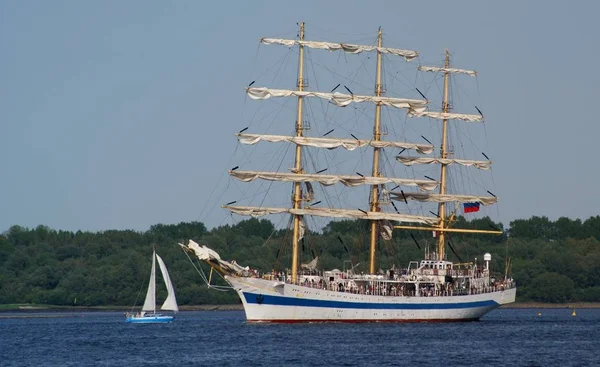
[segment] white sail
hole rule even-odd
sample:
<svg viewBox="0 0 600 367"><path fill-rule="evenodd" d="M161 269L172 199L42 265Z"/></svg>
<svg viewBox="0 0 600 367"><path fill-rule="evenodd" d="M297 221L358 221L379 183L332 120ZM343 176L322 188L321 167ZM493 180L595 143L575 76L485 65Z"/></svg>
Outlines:
<svg viewBox="0 0 600 367"><path fill-rule="evenodd" d="M304 221L303 217L298 217L299 221L298 236L298 241L302 240L304 237L306 230L306 225Z"/></svg>
<svg viewBox="0 0 600 367"><path fill-rule="evenodd" d="M490 170L493 161L464 160L466 159L445 159L439 158L419 157L397 156L396 159L402 163L407 166L411 166L414 164L444 164L448 165L457 164L468 167L472 166L482 170Z"/></svg>
<svg viewBox="0 0 600 367"><path fill-rule="evenodd" d="M301 264L301 268L304 269L310 270L314 270L316 269L319 257L318 256L308 263Z"/></svg>
<svg viewBox="0 0 600 367"><path fill-rule="evenodd" d="M328 100L330 102L340 107L345 107L352 103L370 102L400 109L409 109L409 113L424 113L428 102L425 100L421 100L401 98L385 97L369 96L353 95L338 93L331 93L307 91L272 89L261 87L250 87L246 89L248 95L253 99L262 100L274 97L288 97L292 96L301 97L315 97Z"/></svg>
<svg viewBox="0 0 600 367"><path fill-rule="evenodd" d="M293 182L317 182L325 186L333 185L337 183L341 183L346 186L351 187L355 187L361 185L380 185L390 183L405 186L416 186L425 191L430 191L435 189L440 184L436 181L380 177L341 175L305 174L271 172L251 171L236 171L228 171L231 176L244 182L248 182L260 179L272 181Z"/></svg>
<svg viewBox="0 0 600 367"><path fill-rule="evenodd" d="M145 312L147 311L151 311L155 312L156 308L156 301L155 296L156 292L155 277L156 269L155 252L153 252L152 263L151 273L147 292L144 304L141 310Z"/></svg>
<svg viewBox="0 0 600 367"><path fill-rule="evenodd" d="M414 200L424 202L459 202L463 203L470 202L477 202L483 205L490 205L498 202L496 197L481 196L447 194L443 195L439 194L423 193L405 192L404 194L396 192L389 192L391 198L398 201L409 200Z"/></svg>
<svg viewBox="0 0 600 367"><path fill-rule="evenodd" d="M419 56L417 51L392 48L363 45L314 41L312 41L266 38L261 38L260 41L264 44L277 44L289 47L296 45L300 45L311 48L333 51L341 50L348 53L357 54L364 52L369 52L378 51L382 53L395 55L402 57L407 61L410 61Z"/></svg>
<svg viewBox="0 0 600 367"><path fill-rule="evenodd" d="M467 122L479 122L483 121L483 116L478 114L472 114L450 113L439 112L427 111L411 111L410 113L411 117L426 117L443 120L461 120Z"/></svg>
<svg viewBox="0 0 600 367"><path fill-rule="evenodd" d="M384 220L380 222L380 230L381 236L384 240L389 241L392 239L393 229L393 225L388 220Z"/></svg>
<svg viewBox="0 0 600 367"><path fill-rule="evenodd" d="M238 133L236 135L240 143L250 145L256 144L260 141L273 142L289 142L299 145L330 149L342 147L347 150L352 151L359 147L368 146L379 148L384 148L391 147L395 148L415 150L419 153L424 154L429 154L433 152L434 146L432 145L408 143L404 142L383 141L351 139L316 137L302 137L275 135L255 134L248 134Z"/></svg>
<svg viewBox="0 0 600 367"><path fill-rule="evenodd" d="M434 225L438 223L439 219L432 217L421 216L383 212L370 212L358 210L321 208L305 208L301 209L279 208L240 206L232 206L226 205L222 207L236 214L255 217L273 214L289 213L295 215L310 215L324 217L355 219L380 220L388 220L409 223L416 223Z"/></svg>
<svg viewBox="0 0 600 367"><path fill-rule="evenodd" d="M175 294L174 288L171 281L167 268L162 259L157 253L156 257L158 261L159 267L161 271L165 285L167 289L167 297L162 306L161 305L161 310L178 311L178 307Z"/></svg>
<svg viewBox="0 0 600 367"><path fill-rule="evenodd" d="M426 66L419 66L418 70L426 72L437 72L452 73L467 74L465 75L476 76L478 72L471 70L452 68L436 67Z"/></svg>

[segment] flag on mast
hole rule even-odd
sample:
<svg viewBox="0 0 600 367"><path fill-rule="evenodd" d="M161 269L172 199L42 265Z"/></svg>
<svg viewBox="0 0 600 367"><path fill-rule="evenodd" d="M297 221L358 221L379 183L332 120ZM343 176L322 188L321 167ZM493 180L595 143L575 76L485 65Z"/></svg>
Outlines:
<svg viewBox="0 0 600 367"><path fill-rule="evenodd" d="M464 208L464 213L468 213L475 212L479 211L480 207L480 203L478 202L474 202L472 203L465 203L463 204Z"/></svg>

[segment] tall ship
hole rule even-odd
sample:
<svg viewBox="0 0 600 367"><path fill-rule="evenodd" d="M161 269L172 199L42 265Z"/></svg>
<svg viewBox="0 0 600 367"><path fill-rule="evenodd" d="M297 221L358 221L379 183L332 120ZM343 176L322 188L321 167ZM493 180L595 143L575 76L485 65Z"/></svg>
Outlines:
<svg viewBox="0 0 600 367"><path fill-rule="evenodd" d="M247 266L223 259L213 246L188 240L180 246L211 267L211 275L204 278L209 284L214 272L218 273L240 297L248 322L442 322L477 320L498 306L516 301L516 286L507 269L500 276L493 273L490 253L480 254L480 261L451 261L447 253L448 239L453 233L482 234L503 234L499 229L476 229L458 228L459 216L496 203L498 199L492 192L473 184L463 185L475 193L460 192L457 183L467 181L468 172L486 173L493 162L483 153L485 160L469 159L456 155L465 151L451 145L449 138L483 121L483 113L467 114L454 112L450 94L453 77L475 77L477 72L453 67L448 50L440 66L418 66L414 72L438 77L441 109L436 109L421 90L413 88L419 99L387 96L382 64L402 63L417 59L418 52L384 46L380 27L375 44L367 45L306 40L304 23L300 23L297 38L260 38L261 45L280 45L298 55L296 87L292 89L276 89L257 86L252 81L245 91L251 100L294 101L295 106L279 105L282 110L293 110L295 123L286 127L293 134L250 133L246 127L235 135L241 144L252 145L264 142L269 147L285 145L290 153L289 162L277 162L272 170L244 170L237 166L229 171L231 178L245 182L267 182L266 188L258 206L229 204L221 206L233 214L256 217L275 214L289 218L291 264L283 269L261 274ZM368 265L360 273L354 264L343 270L320 270L318 256L313 252L311 259L302 251L309 218L341 219L365 221L365 240L368 244ZM342 60L363 56L362 70L371 59L376 64L374 93L353 94L352 75L325 68L341 80L334 89L322 91L309 89L306 74L306 54L310 52L309 61L316 62L311 56L324 50ZM422 258L397 268L379 269L378 248L401 230L427 235L432 246L425 251ZM422 144L387 138L393 128L401 138L408 136L414 119L423 128L432 130L441 139L437 148L426 135L421 135ZM340 195L350 207L339 207L334 200L315 200L316 186L325 194L343 185L342 190L363 190L363 201L355 201L359 194ZM347 129L336 137L336 129L343 131L346 120L336 111L352 109L357 121L371 120L370 128L360 136L358 130ZM275 189L277 183L292 184L291 205L270 205L276 193L289 203L289 192ZM366 157L369 166L361 172L347 174L360 168L354 163ZM317 157L325 157L328 169L321 169L314 163ZM387 78L387 84L407 84L394 75ZM273 153L258 161L273 161L277 155ZM325 118L314 117L318 107L324 112ZM451 175L454 169L461 171L459 179ZM398 175L396 166L402 167L405 177ZM283 122L275 118L271 125L281 126ZM350 154L360 154L358 159L349 158ZM315 127L323 119L325 127ZM421 166L430 175L422 175ZM385 117L392 128L383 123Z"/></svg>

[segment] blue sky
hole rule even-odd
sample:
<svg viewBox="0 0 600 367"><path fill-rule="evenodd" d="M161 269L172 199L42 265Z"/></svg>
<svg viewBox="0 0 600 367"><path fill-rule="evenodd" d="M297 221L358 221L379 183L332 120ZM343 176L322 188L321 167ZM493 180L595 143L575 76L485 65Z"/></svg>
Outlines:
<svg viewBox="0 0 600 367"><path fill-rule="evenodd" d="M599 213L600 197L595 194L598 179L596 143L600 128L593 115L600 92L600 75L594 66L600 57L598 14L600 6L595 2L460 1L451 7L443 1L306 1L302 2L266 1L211 2L195 1L23 1L0 1L0 232L15 224L32 227L42 224L65 230L146 229L152 224L202 220L210 227L224 223L209 202L222 183L236 141L231 135L244 126L244 88L260 69L255 64L259 37L295 36L298 21L306 21L307 38L339 42L352 41L372 33L373 40L380 25L393 46L417 49L425 60L440 60L445 47L453 52L457 65L479 70L478 87L485 107L487 136L493 161L496 192L501 198L497 219L503 222L534 216L585 218Z"/></svg>

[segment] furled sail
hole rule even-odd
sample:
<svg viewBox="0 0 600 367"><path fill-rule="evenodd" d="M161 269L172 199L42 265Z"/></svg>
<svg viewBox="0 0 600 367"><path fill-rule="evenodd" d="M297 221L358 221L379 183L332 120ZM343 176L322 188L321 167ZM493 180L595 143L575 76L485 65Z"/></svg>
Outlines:
<svg viewBox="0 0 600 367"><path fill-rule="evenodd" d="M405 165L410 166L414 164L447 164L445 165L457 164L468 167L472 166L482 170L489 170L491 167L492 161L465 160L466 159L445 159L439 158L419 157L397 156L396 159Z"/></svg>
<svg viewBox="0 0 600 367"><path fill-rule="evenodd" d="M400 109L409 109L410 114L417 114L424 113L428 102L425 100L387 97L367 96L344 94L336 92L332 93L292 90L272 89L261 87L250 87L245 89L250 98L263 100L273 97L288 97L292 96L301 97L315 97L328 100L330 102L340 107L345 107L352 103L370 102Z"/></svg>
<svg viewBox="0 0 600 367"><path fill-rule="evenodd" d="M190 239L186 245L179 243L180 246L187 249L192 250L198 258L203 261L214 262L218 263L224 271L234 274L243 276L247 276L250 269L249 266L243 267L235 262L235 259L230 262L221 259L220 255L215 251L205 246L201 246L197 243Z"/></svg>
<svg viewBox="0 0 600 367"><path fill-rule="evenodd" d="M161 310L178 311L178 307L175 294L174 288L171 281L167 268L164 262L161 257L157 253L156 257L158 261L159 267L161 271L165 285L167 289L167 297L162 306L161 305Z"/></svg>
<svg viewBox="0 0 600 367"><path fill-rule="evenodd" d="M248 182L260 179L272 181L295 182L318 182L326 187L337 183L341 183L346 186L351 187L362 185L380 185L390 183L405 186L416 186L425 191L430 191L435 189L439 184L439 182L430 180L422 180L395 178L342 175L305 174L271 172L253 171L245 171L236 170L228 172L231 176L244 182Z"/></svg>
<svg viewBox="0 0 600 367"><path fill-rule="evenodd" d="M426 117L443 120L461 120L467 122L479 122L483 121L483 116L478 114L472 114L450 113L428 111L422 110L424 111L410 111L411 117Z"/></svg>
<svg viewBox="0 0 600 367"><path fill-rule="evenodd" d="M145 300L142 309L143 312L150 311L155 311L156 305L156 301L155 297L156 291L155 279L156 273L156 266L155 253L153 253L152 261L152 265L150 277L149 284Z"/></svg>
<svg viewBox="0 0 600 367"><path fill-rule="evenodd" d="M384 220L380 221L380 228L381 236L384 240L389 241L393 238L392 237L393 225L387 220Z"/></svg>
<svg viewBox="0 0 600 367"><path fill-rule="evenodd" d="M306 189L305 198L308 202L312 202L314 199L314 190L311 183L308 181L305 182L305 185Z"/></svg>
<svg viewBox="0 0 600 367"><path fill-rule="evenodd" d="M452 73L467 74L465 75L476 76L478 72L471 70L460 69L454 68L434 67L428 66L419 66L418 70L426 72L437 72Z"/></svg>
<svg viewBox="0 0 600 367"><path fill-rule="evenodd" d="M302 240L304 237L306 230L306 225L302 216L299 217L299 226L298 237L298 241Z"/></svg>
<svg viewBox="0 0 600 367"><path fill-rule="evenodd" d="M283 39L265 38L261 38L261 42L264 44L277 44L289 47L296 45L300 45L311 48L333 51L341 50L348 53L357 54L364 52L378 51L382 53L395 55L402 57L407 61L410 61L418 56L418 52L416 51L384 47L339 43L311 41Z"/></svg>
<svg viewBox="0 0 600 367"><path fill-rule="evenodd" d="M344 209L316 208L304 208L300 209L280 208L241 206L232 206L226 205L222 207L236 214L257 217L272 214L276 214L289 213L295 215L310 215L324 217L356 219L379 220L386 220L409 223L415 223L435 225L439 222L439 218L383 212L370 212L358 210Z"/></svg>
<svg viewBox="0 0 600 367"><path fill-rule="evenodd" d="M495 197L466 195L442 194L407 192L402 193L394 192L389 192L390 198L397 201L410 200L414 200L424 202L459 202L463 203L468 202L477 202L483 205L490 205L497 202L497 198Z"/></svg>
<svg viewBox="0 0 600 367"><path fill-rule="evenodd" d="M379 148L394 147L394 148L415 150L419 153L424 154L429 154L433 152L434 146L430 145L401 142L383 141L351 139L316 137L302 137L275 135L253 134L248 134L238 133L237 136L240 143L251 145L258 143L259 141L274 142L289 142L299 145L330 149L342 147L350 151L354 150L359 147L368 146Z"/></svg>
<svg viewBox="0 0 600 367"><path fill-rule="evenodd" d="M301 268L304 269L310 270L314 270L316 269L319 257L318 256L308 263L301 264Z"/></svg>

